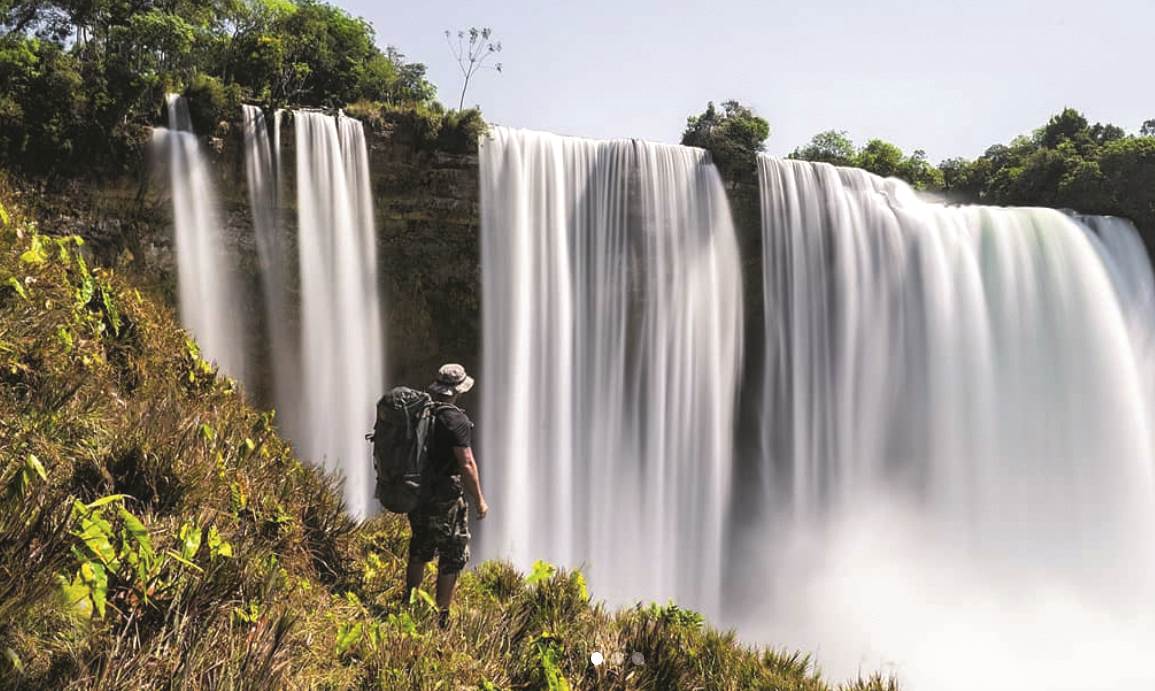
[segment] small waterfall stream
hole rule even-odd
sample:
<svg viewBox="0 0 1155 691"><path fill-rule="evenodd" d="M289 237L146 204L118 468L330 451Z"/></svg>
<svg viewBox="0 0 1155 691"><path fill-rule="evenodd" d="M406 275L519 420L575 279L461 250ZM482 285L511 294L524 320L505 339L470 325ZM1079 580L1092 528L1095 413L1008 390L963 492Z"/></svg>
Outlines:
<svg viewBox="0 0 1155 691"><path fill-rule="evenodd" d="M372 425L376 401L384 390L384 348L376 250L366 144L361 123L351 118L308 111L294 112L301 309L301 413L300 438L295 440L303 455L341 472L345 478L344 497L352 514L365 517L372 511L373 475L365 433Z"/></svg>
<svg viewBox="0 0 1155 691"><path fill-rule="evenodd" d="M282 429L291 435L296 435L301 423L297 412L300 396L299 379L300 337L291 320L289 275L294 266L290 261L288 240L280 214L280 113L276 117L273 137L275 148L271 146L268 124L263 111L257 106L243 105L243 127L246 180L252 215L263 299L265 331L263 341L270 358L267 369L273 403Z"/></svg>
<svg viewBox="0 0 1155 691"><path fill-rule="evenodd" d="M190 115L184 97L170 93L167 97L168 128L157 127L153 131L153 144L169 177L174 221L174 246L177 263L178 310L181 321L197 340L205 358L217 364L224 373L244 382L249 372L247 360L248 346L242 304L236 274L236 259L221 233L220 207L206 158L192 127Z"/></svg>

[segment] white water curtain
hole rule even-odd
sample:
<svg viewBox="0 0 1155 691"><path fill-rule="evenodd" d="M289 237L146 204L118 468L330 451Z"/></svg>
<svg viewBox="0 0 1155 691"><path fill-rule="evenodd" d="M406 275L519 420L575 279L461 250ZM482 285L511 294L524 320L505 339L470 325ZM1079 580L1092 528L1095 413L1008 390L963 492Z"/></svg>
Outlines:
<svg viewBox="0 0 1155 691"><path fill-rule="evenodd" d="M741 356L741 274L729 208L718 173L702 150L632 141L595 141L496 127L481 145L483 314L482 429L480 461L494 511L483 535L486 555L508 557L523 566L539 558L586 569L599 593L612 600L676 598L712 612L719 602L732 459L733 415Z"/></svg>

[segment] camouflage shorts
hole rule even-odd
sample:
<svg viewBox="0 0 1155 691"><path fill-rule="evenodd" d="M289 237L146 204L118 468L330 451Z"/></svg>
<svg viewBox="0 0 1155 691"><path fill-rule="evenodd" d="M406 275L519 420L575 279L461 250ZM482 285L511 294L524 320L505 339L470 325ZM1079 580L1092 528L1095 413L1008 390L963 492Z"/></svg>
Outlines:
<svg viewBox="0 0 1155 691"><path fill-rule="evenodd" d="M412 535L409 545L409 557L417 561L430 562L435 556L439 558L438 567L439 574L450 574L460 572L468 561L470 556L469 548L470 534L468 524L468 509L464 498L460 496L451 502L438 502L421 505L408 515Z"/></svg>

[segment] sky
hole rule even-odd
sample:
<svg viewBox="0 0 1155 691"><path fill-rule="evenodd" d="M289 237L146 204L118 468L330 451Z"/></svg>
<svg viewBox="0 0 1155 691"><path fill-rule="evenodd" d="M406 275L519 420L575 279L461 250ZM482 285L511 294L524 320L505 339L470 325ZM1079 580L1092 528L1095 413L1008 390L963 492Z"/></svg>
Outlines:
<svg viewBox="0 0 1155 691"><path fill-rule="evenodd" d="M922 148L934 162L954 156L978 157L988 146L1034 130L1065 106L1078 108L1092 121L1112 122L1131 132L1155 115L1155 0L757 0L690 2L683 0L494 1L458 0L333 0L374 25L380 45L394 45L412 61L425 63L444 103L456 107L462 80L443 31L488 25L502 43L503 73L482 72L471 85L465 105L478 105L491 123L597 138L634 138L677 143L688 115L701 112L708 101L735 99L751 106L772 124L766 151L783 156L825 129L845 130L858 145L878 136L910 151Z"/></svg>

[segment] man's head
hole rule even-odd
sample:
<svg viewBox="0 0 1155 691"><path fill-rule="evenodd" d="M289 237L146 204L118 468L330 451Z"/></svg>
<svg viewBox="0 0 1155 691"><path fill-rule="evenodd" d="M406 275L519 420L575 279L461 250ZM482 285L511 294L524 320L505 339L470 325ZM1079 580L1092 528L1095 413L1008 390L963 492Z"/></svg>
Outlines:
<svg viewBox="0 0 1155 691"><path fill-rule="evenodd" d="M474 386L474 379L467 374L465 369L461 364L450 363L442 366L439 370L433 382L427 387L427 391L435 398L442 401L453 402L462 394L467 392Z"/></svg>

